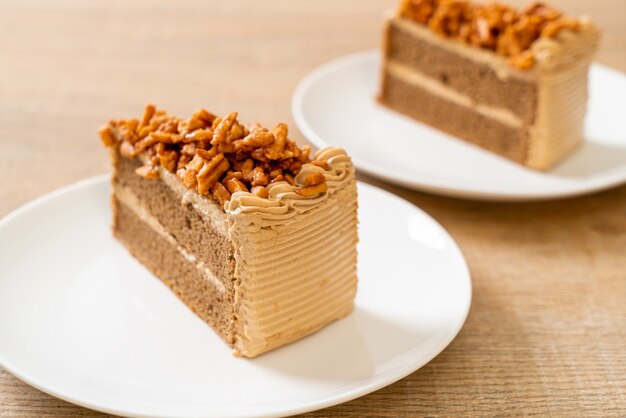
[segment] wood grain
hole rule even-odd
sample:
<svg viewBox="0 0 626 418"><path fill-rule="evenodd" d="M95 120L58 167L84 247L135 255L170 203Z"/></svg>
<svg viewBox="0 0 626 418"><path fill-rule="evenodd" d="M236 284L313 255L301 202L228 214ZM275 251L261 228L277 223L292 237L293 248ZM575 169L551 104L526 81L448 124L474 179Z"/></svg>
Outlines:
<svg viewBox="0 0 626 418"><path fill-rule="evenodd" d="M137 114L149 100L183 116L202 105L221 113L239 109L242 119L269 123L289 121L295 139L303 140L290 117L290 96L297 82L310 70L333 57L378 46L381 13L396 2L367 0L266 1L80 1L2 0L0 8L0 216L52 189L108 170L108 160L95 134L97 126L111 117ZM401 189L361 176L414 202L441 222L457 239L470 265L475 293L470 315L458 338L434 361L401 381L363 398L309 415L319 417L404 416L626 416L626 186L581 198L539 203L498 204L456 200ZM588 13L606 33L597 60L626 72L626 3L622 1L561 0L552 2L575 14ZM0 369L0 416L96 416L100 414L60 401L24 384Z"/></svg>

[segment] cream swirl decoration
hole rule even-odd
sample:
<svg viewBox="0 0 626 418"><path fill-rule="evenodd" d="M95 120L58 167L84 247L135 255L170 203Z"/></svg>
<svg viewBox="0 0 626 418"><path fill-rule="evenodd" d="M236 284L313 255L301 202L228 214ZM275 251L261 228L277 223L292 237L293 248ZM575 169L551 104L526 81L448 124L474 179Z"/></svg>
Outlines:
<svg viewBox="0 0 626 418"><path fill-rule="evenodd" d="M354 169L350 158L343 149L329 147L316 151L315 159L327 162L331 169L327 170L309 163L302 166L301 170L295 178L295 186L283 181L277 182L267 186L269 198L262 198L248 192L237 192L232 195L231 199L224 204L224 210L229 214L237 217L240 221L248 215L252 215L250 219L250 224L259 218L265 221L272 221L283 222L299 213L304 213L318 206L323 201L338 191L343 189L348 183L354 179ZM324 175L327 183L327 191L313 196L302 196L296 192L304 183L304 178L315 171Z"/></svg>
<svg viewBox="0 0 626 418"><path fill-rule="evenodd" d="M540 39L533 44L531 48L534 55L539 63L540 71L545 72L553 72L562 71L580 63L581 59L586 65L592 54L597 49L601 35L599 29L586 17L580 17L580 27L578 31L564 30L560 31L556 39L545 38Z"/></svg>

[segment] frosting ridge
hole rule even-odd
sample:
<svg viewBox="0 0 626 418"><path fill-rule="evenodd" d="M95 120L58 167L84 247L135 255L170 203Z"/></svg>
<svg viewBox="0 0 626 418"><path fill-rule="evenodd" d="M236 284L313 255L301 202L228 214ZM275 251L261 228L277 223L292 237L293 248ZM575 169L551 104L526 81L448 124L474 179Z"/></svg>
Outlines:
<svg viewBox="0 0 626 418"><path fill-rule="evenodd" d="M283 181L268 185L268 198L262 198L243 192L234 194L224 207L229 220L229 235L235 246L236 269L235 274L235 354L251 357L312 333L333 321L346 315L352 310L356 287L357 199L355 174L351 160L342 148L326 148L316 152L316 159L327 163L327 169L313 164L305 164L295 179L295 186ZM323 173L328 187L326 191L312 196L303 196L297 193L298 188L311 173Z"/></svg>

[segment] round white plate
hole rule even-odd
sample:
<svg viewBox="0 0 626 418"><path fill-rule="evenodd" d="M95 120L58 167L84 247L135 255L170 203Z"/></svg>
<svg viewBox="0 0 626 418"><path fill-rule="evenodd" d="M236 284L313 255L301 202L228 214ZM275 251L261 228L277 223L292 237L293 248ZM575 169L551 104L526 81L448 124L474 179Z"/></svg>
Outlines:
<svg viewBox="0 0 626 418"><path fill-rule="evenodd" d="M304 135L318 147L331 145L345 148L359 169L390 182L416 189L451 196L492 200L526 200L556 198L583 194L626 183L626 119L624 111L624 99L626 95L626 75L600 65L593 65L590 72L590 99L585 128L586 142L578 151L549 172L543 173L528 169L379 105L375 100L378 88L380 59L377 51L353 54L333 61L315 70L301 81L293 96L292 109L295 121Z"/></svg>
<svg viewBox="0 0 626 418"><path fill-rule="evenodd" d="M236 358L214 332L170 292L168 288L131 257L111 235L108 176L87 180L44 196L0 220L0 365L27 383L57 397L101 411L130 416L241 417L288 415L330 406L367 394L409 375L440 353L458 333L468 313L471 297L471 284L467 266L455 242L439 224L413 205L385 191L359 183L359 286L354 313L311 336L254 359Z"/></svg>

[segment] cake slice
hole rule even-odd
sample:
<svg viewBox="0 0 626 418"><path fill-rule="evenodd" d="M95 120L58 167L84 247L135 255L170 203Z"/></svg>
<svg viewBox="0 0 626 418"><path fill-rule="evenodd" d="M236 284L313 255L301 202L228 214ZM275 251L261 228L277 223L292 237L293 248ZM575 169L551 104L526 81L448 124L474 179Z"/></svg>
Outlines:
<svg viewBox="0 0 626 418"><path fill-rule="evenodd" d="M279 124L271 130L255 125L242 126L234 112L222 119L202 109L188 119L177 119L149 104L142 118L112 121L100 129L100 138L110 150L113 164L112 189L113 233L134 257L170 287L179 298L214 329L226 343L233 347L235 355L253 357L308 335L345 316L352 310L356 290L357 196L353 164L344 151L337 148L321 149L310 159L308 146L300 148L287 137L287 125Z"/></svg>
<svg viewBox="0 0 626 418"><path fill-rule="evenodd" d="M379 101L390 108L528 167L541 170L549 169L582 143L583 122L586 110L588 69L600 37L598 29L586 18L572 19L540 3L533 4L520 11L496 3L482 4L453 0L403 0L397 13L387 19L384 30L382 75Z"/></svg>

